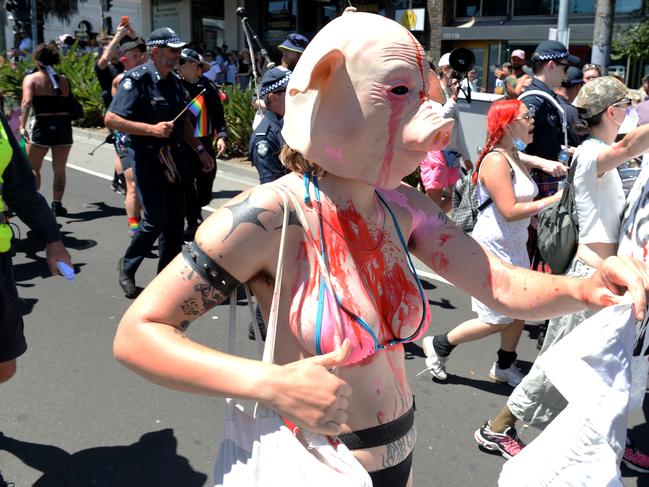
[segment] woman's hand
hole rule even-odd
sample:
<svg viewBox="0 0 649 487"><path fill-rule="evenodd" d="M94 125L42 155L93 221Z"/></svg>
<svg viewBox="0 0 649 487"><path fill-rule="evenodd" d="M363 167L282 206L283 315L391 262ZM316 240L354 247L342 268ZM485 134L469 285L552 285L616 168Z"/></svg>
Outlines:
<svg viewBox="0 0 649 487"><path fill-rule="evenodd" d="M348 383L331 373L331 369L343 363L350 351L350 342L346 339L338 350L326 354L312 357L281 366L276 366L270 377L269 390L269 397L263 401L282 416L299 426L302 426L312 431L330 435L341 434L341 425L347 422L347 414L348 398L352 391Z"/></svg>
<svg viewBox="0 0 649 487"><path fill-rule="evenodd" d="M632 298L636 319L640 320L644 319L645 309L647 301L646 294L649 287L649 276L646 266L642 261L629 257L618 257L614 256L606 259L595 273L590 277L583 280L583 287L581 291L581 298L590 307L596 309L619 303L623 294L628 291Z"/></svg>

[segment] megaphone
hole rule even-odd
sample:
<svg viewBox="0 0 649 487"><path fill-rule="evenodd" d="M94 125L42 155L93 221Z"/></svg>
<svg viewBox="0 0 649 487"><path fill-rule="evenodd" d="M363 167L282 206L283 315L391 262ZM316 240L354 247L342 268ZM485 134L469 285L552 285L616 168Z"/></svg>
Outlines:
<svg viewBox="0 0 649 487"><path fill-rule="evenodd" d="M475 64L475 55L471 50L464 48L457 48L450 52L449 60L449 64L453 71L451 77L457 79L458 84L463 79L465 74L472 70ZM470 84L466 83L466 90L460 87L460 89L465 95L467 103L471 103L471 91Z"/></svg>
<svg viewBox="0 0 649 487"><path fill-rule="evenodd" d="M475 57L474 53L470 50L465 48L457 48L450 52L449 63L453 70L463 74L468 72L474 67L475 63Z"/></svg>

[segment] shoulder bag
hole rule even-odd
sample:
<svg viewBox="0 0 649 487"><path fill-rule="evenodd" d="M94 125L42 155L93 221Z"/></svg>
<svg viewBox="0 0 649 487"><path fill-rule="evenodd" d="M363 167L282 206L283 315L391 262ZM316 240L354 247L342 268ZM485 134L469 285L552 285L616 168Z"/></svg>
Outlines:
<svg viewBox="0 0 649 487"><path fill-rule="evenodd" d="M563 274L570 264L576 252L578 241L578 222L575 208L573 179L578 160L574 159L566 177L562 196L559 202L554 203L541 211L539 215L537 231L538 237L537 246L542 257L549 266L553 274Z"/></svg>
<svg viewBox="0 0 649 487"><path fill-rule="evenodd" d="M244 406L228 397L225 418L224 432L214 470L214 485L228 487L266 487L270 486L295 487L372 487L369 475L346 446L336 438L314 433L302 428L289 428L283 419L274 411L259 403L255 405L252 415L246 412ZM273 363L282 275L285 238L289 215L288 197L282 189L275 186L283 201L284 216L278 258L276 278L265 345L263 349L263 362ZM236 291L230 299L230 332L227 352L234 353ZM252 306L249 289L245 287L253 323L257 323ZM255 325L255 335L258 347L262 349L259 329ZM295 212L300 213L301 208L297 208Z"/></svg>
<svg viewBox="0 0 649 487"><path fill-rule="evenodd" d="M69 111L71 120L78 120L84 116L84 110L82 105L74 95L70 89L70 93L68 97L69 101Z"/></svg>

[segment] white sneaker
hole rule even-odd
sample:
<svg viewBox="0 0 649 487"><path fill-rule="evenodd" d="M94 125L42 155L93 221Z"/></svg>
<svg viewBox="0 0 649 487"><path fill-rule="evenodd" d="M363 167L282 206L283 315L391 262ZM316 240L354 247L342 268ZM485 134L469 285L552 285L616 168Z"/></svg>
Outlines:
<svg viewBox="0 0 649 487"><path fill-rule="evenodd" d="M501 369L496 361L491 368L489 373L489 377L493 380L497 382L505 382L511 386L516 387L523 379L524 375L517 366L513 363L508 369Z"/></svg>
<svg viewBox="0 0 649 487"><path fill-rule="evenodd" d="M448 357L441 357L437 355L433 346L433 336L428 336L424 338L422 343L424 352L427 358L425 359L426 369L420 373L427 371L434 377L439 380L446 380L448 376L446 372L445 367Z"/></svg>

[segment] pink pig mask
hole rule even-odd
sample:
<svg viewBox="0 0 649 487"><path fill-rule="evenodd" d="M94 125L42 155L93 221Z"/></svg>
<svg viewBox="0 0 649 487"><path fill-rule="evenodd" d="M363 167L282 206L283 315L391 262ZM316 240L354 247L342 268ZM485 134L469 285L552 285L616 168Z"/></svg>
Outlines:
<svg viewBox="0 0 649 487"><path fill-rule="evenodd" d="M349 12L327 24L309 44L297 65L287 86L286 109L282 134L288 146L301 153L303 157L337 176L362 181L376 187L391 189L399 185L402 178L413 171L429 150L442 150L449 141L454 122L441 116L442 91L436 76L431 73L422 47L409 31L396 22L375 14Z"/></svg>

